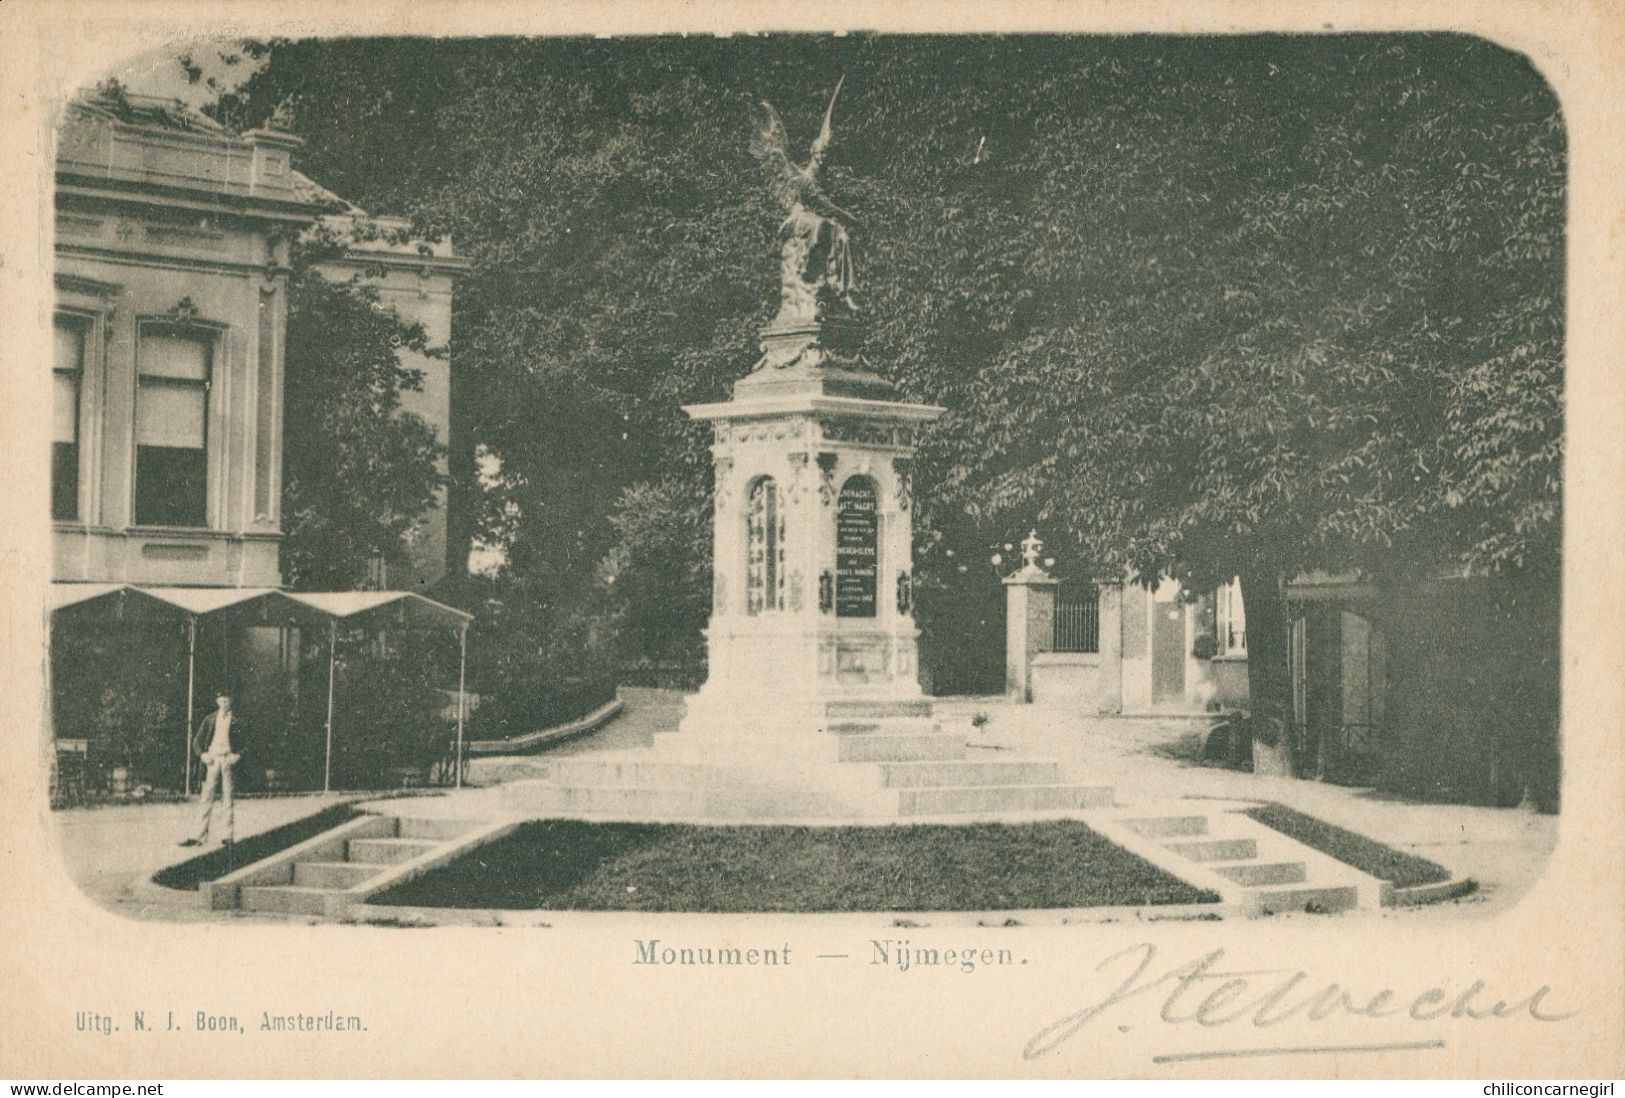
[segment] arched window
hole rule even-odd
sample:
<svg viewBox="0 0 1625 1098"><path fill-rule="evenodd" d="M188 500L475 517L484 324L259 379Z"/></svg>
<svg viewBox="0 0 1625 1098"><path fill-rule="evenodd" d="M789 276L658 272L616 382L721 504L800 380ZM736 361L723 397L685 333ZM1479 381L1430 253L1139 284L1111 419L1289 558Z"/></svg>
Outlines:
<svg viewBox="0 0 1625 1098"><path fill-rule="evenodd" d="M878 494L875 482L867 476L854 476L847 480L839 493L836 517L836 613L838 617L875 617L878 568L877 506Z"/></svg>
<svg viewBox="0 0 1625 1098"><path fill-rule="evenodd" d="M747 514L747 612L752 615L783 609L785 600L785 533L784 516L775 481L770 477L762 477L754 483L749 492Z"/></svg>

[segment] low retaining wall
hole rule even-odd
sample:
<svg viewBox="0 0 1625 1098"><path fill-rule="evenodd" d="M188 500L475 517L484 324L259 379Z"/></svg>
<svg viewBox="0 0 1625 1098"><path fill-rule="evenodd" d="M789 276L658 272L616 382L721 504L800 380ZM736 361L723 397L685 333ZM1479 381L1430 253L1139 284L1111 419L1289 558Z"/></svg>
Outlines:
<svg viewBox="0 0 1625 1098"><path fill-rule="evenodd" d="M625 704L618 697L581 718L525 735L497 740L475 740L468 743L466 750L469 756L510 755L532 752L558 742L595 731L607 724L622 712Z"/></svg>
<svg viewBox="0 0 1625 1098"><path fill-rule="evenodd" d="M1098 653L1073 653L1041 652L1032 656L1031 673L1032 703L1063 706L1089 713L1100 712L1103 698L1101 659Z"/></svg>

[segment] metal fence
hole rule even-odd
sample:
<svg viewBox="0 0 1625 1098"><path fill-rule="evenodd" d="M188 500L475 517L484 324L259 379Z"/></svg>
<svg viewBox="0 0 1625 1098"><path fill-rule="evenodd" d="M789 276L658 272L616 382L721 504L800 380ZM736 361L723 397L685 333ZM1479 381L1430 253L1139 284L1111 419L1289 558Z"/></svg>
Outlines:
<svg viewBox="0 0 1625 1098"><path fill-rule="evenodd" d="M1053 621L1052 650L1056 652L1095 653L1099 651L1099 588L1089 583L1062 584L1057 594Z"/></svg>

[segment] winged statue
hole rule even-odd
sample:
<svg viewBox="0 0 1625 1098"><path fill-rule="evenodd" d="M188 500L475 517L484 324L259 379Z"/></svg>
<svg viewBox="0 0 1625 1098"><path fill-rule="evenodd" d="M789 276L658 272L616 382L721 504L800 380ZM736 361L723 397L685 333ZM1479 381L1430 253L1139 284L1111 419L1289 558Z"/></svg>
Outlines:
<svg viewBox="0 0 1625 1098"><path fill-rule="evenodd" d="M774 327L815 322L840 309L854 311L855 278L847 225L857 220L828 198L817 176L831 141L833 111L844 77L838 81L805 165L798 165L790 159L785 128L772 105L763 100L753 109L750 151L766 171L771 192L787 212L778 234L781 253L781 301Z"/></svg>

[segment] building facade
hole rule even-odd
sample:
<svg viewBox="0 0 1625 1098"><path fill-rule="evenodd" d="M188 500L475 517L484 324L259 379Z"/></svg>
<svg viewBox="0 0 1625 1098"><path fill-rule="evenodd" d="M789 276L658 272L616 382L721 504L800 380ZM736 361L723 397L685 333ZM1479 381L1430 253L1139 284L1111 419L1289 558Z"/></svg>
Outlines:
<svg viewBox="0 0 1625 1098"><path fill-rule="evenodd" d="M56 581L275 587L280 584L283 352L290 242L319 220L345 243L342 254L318 268L335 281L359 280L377 291L380 305L425 328L431 348L449 344L454 278L467 267L446 242L415 241L399 219L369 217L295 171L291 159L300 139L266 129L236 135L170 101L86 99L70 105L59 139L52 471L53 577ZM380 571L373 586L421 590L447 573L445 493L409 534L409 566L393 575ZM402 392L402 409L429 422L444 444L451 431L450 359L401 348L402 364L422 374L422 389Z"/></svg>
<svg viewBox="0 0 1625 1098"><path fill-rule="evenodd" d="M1165 578L1153 589L1131 579L1060 581L1043 574L1018 573L1005 581L1011 596L1006 624L1012 638L1024 634L1028 651L1007 670L1007 690L1015 699L1063 705L1098 714L1165 714L1200 713L1245 708L1247 697L1245 618L1236 583L1191 597L1176 579Z"/></svg>
<svg viewBox="0 0 1625 1098"><path fill-rule="evenodd" d="M380 303L425 326L432 346L449 338L451 278L462 267L448 247L407 240L404 223L387 223L389 241L359 240L362 214L293 169L297 137L265 129L236 134L176 102L115 93L89 95L69 106L58 130L52 429L51 727L58 757L58 787L179 789L189 781L189 731L218 688L233 690L257 735L258 760L239 779L324 786L349 774L376 775L400 742L335 720L334 689L344 694L346 672L395 651L394 638L416 628L440 633L430 648L449 655L427 673L438 689L456 686L470 616L415 594L446 571L444 505L420 522L409 576L378 575L369 592L284 593L281 567L285 344L292 245L324 217L357 238L322 274L377 285ZM424 376L423 391L405 393L405 410L423 416L445 440L449 430L450 376L445 360L401 351ZM432 719L443 721L444 691L432 701ZM391 579L411 584L405 591L382 591Z"/></svg>
<svg viewBox="0 0 1625 1098"><path fill-rule="evenodd" d="M279 585L282 354L290 242L321 210L290 160L298 138L265 130L230 136L202 117L139 101L126 105L95 100L72 104L60 130L57 164L57 307L54 319L52 474L53 578L58 581L239 586Z"/></svg>
<svg viewBox="0 0 1625 1098"><path fill-rule="evenodd" d="M1370 784L1430 798L1555 808L1560 770L1559 604L1554 584L1537 579L1459 575L1382 587L1355 575L1300 574L1286 585L1286 668L1290 696L1285 718L1297 776L1351 784ZM1191 598L1167 578L1155 588L1109 580L1064 584L1032 565L1007 579L1007 692L1011 698L1105 716L1250 713L1249 660L1244 595L1236 581Z"/></svg>

